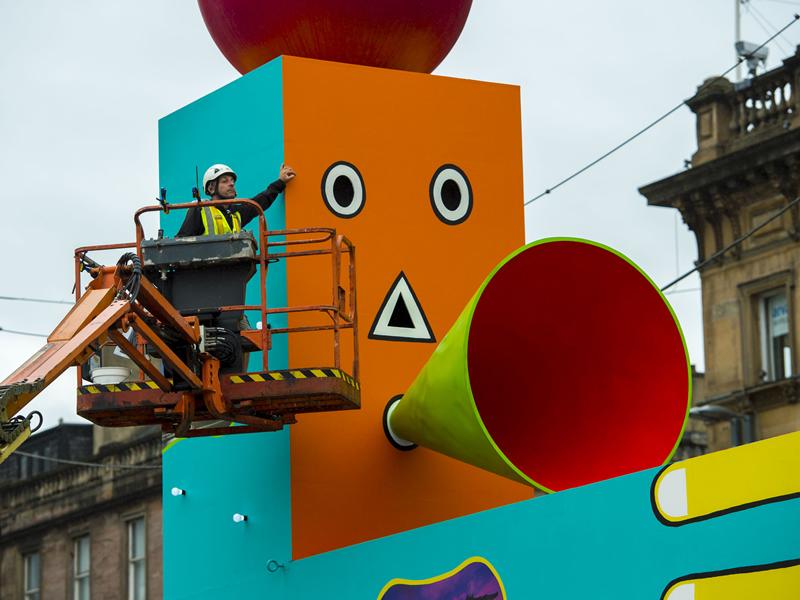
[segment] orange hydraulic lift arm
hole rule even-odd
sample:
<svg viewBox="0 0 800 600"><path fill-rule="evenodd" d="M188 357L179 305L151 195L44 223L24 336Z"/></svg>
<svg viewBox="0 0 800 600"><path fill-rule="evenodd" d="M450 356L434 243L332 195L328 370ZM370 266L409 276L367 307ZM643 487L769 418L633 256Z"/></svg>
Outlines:
<svg viewBox="0 0 800 600"><path fill-rule="evenodd" d="M49 385L69 367L82 364L104 343L112 341L122 346L126 352L151 378L164 391L171 391L171 382L158 372L141 352L126 340L122 332L131 326L150 343L157 347L176 371L194 390L202 389L202 382L191 369L169 350L154 329L147 325L143 317L150 314L191 343L199 342L199 331L177 312L152 284L141 276L137 298L129 298L123 284L130 274L130 267L119 265L115 267L99 267L91 270L94 279L70 311L49 336L46 344L0 384L0 463L30 435L30 419L15 417L32 399Z"/></svg>
<svg viewBox="0 0 800 600"><path fill-rule="evenodd" d="M0 383L0 463L30 435L30 419L15 416L37 395L69 367L88 358L92 344L99 340L129 309L129 302L125 300L115 300L115 289L110 288L103 290L92 290L81 298L48 338L47 343L14 372Z"/></svg>

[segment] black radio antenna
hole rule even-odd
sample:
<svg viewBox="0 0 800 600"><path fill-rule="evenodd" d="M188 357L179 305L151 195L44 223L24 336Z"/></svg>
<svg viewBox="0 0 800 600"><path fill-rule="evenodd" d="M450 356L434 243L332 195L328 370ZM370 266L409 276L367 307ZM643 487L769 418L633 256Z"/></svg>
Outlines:
<svg viewBox="0 0 800 600"><path fill-rule="evenodd" d="M196 201L201 202L201 198L199 190L199 170L197 164L195 168L196 185L192 189L192 196Z"/></svg>

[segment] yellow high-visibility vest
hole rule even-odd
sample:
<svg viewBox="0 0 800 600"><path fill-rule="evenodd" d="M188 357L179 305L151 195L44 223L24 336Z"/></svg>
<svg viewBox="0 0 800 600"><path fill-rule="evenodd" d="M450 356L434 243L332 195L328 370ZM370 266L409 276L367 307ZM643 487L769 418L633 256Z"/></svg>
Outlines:
<svg viewBox="0 0 800 600"><path fill-rule="evenodd" d="M205 235L219 235L229 233L241 232L241 219L238 212L232 213L233 227L232 229L227 220L221 211L215 206L206 206L202 208L201 214ZM209 227L209 223L213 223L213 230Z"/></svg>

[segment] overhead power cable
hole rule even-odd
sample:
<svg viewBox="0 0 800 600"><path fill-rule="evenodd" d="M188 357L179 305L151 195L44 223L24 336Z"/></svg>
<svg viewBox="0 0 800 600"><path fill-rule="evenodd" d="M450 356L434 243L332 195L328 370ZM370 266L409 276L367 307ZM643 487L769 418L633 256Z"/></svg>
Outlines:
<svg viewBox="0 0 800 600"><path fill-rule="evenodd" d="M776 29L774 25L759 11L750 3L747 4L748 11L759 26L767 35L771 35ZM777 37L774 41L782 54L789 54L789 51L784 46ZM788 42L788 41L783 35L779 36Z"/></svg>
<svg viewBox="0 0 800 600"><path fill-rule="evenodd" d="M685 106L683 100L656 119L586 165L529 200L524 202L524 207L550 194L554 191L598 164L624 147L660 123ZM794 14L793 19L751 52L748 56L751 56L771 42L800 19L800 15ZM698 88L698 94L706 88L720 79L723 79L748 57L740 57L736 63L720 75L707 81Z"/></svg>
<svg viewBox="0 0 800 600"><path fill-rule="evenodd" d="M800 196L790 202L779 211L764 222L753 228L727 246L718 251L707 259L699 263L693 268L660 289L664 292L693 273L699 271L711 262L713 262L746 240L758 231L784 214L790 209L800 202Z"/></svg>
<svg viewBox="0 0 800 600"><path fill-rule="evenodd" d="M0 333L6 333L18 335L46 338L48 337L47 335L29 332L14 330L8 329L0 326Z"/></svg>
<svg viewBox="0 0 800 600"><path fill-rule="evenodd" d="M0 300L15 301L29 302L40 303L57 304L68 305L73 305L75 301L69 301L55 300L35 298L17 297L9 296L0 296Z"/></svg>
<svg viewBox="0 0 800 600"><path fill-rule="evenodd" d="M53 457L43 456L18 450L13 453L23 456L35 459L57 463L114 470L160 470L162 465L133 465L111 464L96 463L63 459Z"/></svg>
<svg viewBox="0 0 800 600"><path fill-rule="evenodd" d="M800 2L792 0L769 0L769 1L783 4L796 6L800 6Z"/></svg>
<svg viewBox="0 0 800 600"><path fill-rule="evenodd" d="M695 288L689 288L677 290L672 290L665 292L665 295L677 294L686 293L698 292L702 290L699 286Z"/></svg>

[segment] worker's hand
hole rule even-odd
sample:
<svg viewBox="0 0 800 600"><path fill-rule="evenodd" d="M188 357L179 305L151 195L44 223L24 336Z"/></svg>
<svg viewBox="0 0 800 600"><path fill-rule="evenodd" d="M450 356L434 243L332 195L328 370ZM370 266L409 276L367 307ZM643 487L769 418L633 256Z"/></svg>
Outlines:
<svg viewBox="0 0 800 600"><path fill-rule="evenodd" d="M296 174L292 167L284 164L282 164L280 170L279 179L285 183L287 183L295 178Z"/></svg>

